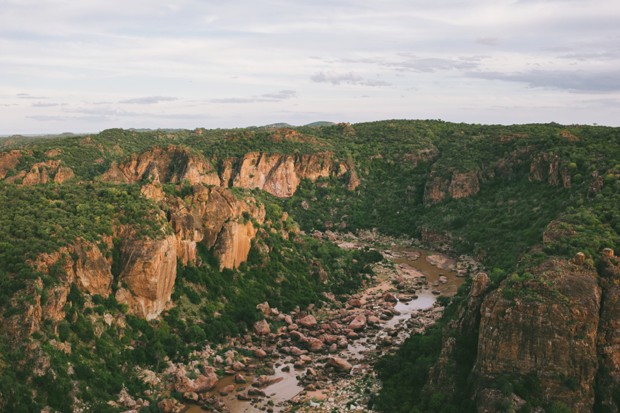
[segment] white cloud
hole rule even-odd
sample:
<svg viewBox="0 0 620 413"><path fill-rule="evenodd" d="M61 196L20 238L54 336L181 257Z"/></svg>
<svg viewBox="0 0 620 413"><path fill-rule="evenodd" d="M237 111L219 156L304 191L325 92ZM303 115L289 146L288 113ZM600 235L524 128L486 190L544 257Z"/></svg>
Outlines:
<svg viewBox="0 0 620 413"><path fill-rule="evenodd" d="M162 102L169 102L177 100L177 97L157 96L146 96L148 97L143 97L127 99L119 101L119 103L132 104L141 104L145 105L156 104Z"/></svg>
<svg viewBox="0 0 620 413"><path fill-rule="evenodd" d="M0 106L4 107L0 134L95 130L111 127L228 127L284 121L294 124L308 123L312 116L337 121L359 121L398 117L424 117L473 122L561 121L618 124L619 120L600 99L619 100L620 34L620 10L616 0L439 0L431 3L420 0L356 0L278 1L168 0L93 0L88 2L17 0L4 0L0 17Z"/></svg>
<svg viewBox="0 0 620 413"><path fill-rule="evenodd" d="M311 76L311 81L318 83L330 83L333 85L349 84L354 85L369 86L373 87L378 86L389 86L390 84L386 82L378 80L365 79L359 75L352 72L346 73L340 73L320 72Z"/></svg>

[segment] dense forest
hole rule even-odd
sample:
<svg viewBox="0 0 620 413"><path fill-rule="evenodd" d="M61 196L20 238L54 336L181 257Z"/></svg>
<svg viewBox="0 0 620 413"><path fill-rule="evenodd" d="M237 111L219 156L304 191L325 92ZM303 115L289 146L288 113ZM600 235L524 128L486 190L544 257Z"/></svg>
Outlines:
<svg viewBox="0 0 620 413"><path fill-rule="evenodd" d="M518 309L521 303L571 303L572 296L540 271L551 259L568 261L580 253L606 298L613 295L610 285L617 284L616 261L603 253L606 248L620 249L620 129L600 126L545 124L507 126L458 124L436 120L420 121L393 120L380 122L283 128L270 127L226 130L136 131L113 129L92 135L0 140L0 309L3 325L0 335L0 408L4 411L72 411L78 406L89 411L119 411L107 403L123 389L153 400L151 411L156 411L158 395L150 393L138 374L141 368L163 371L167 360L186 360L206 342L222 342L226 337L242 334L263 317L256 305L265 301L283 311L322 303L327 292L343 300L373 275L369 265L381 258L371 251L344 251L331 242L311 237L313 230L351 232L371 228L385 234L418 238L432 248L471 254L486 265L490 282L485 294ZM455 327L472 304L469 279L447 308L442 321L423 335L412 336L397 354L381 360L379 369L384 388L370 407L388 412L468 412L489 404L479 396L496 390L495 411L515 411L510 398L516 394L519 411L573 412L577 402L547 394L545 378L521 371L492 373L480 370L480 310L471 330ZM195 253L177 251L170 304L144 315L134 309L143 303L128 277L136 248L164 247L168 239L181 245L195 245ZM572 377L559 378L568 393L583 391L595 412L618 411L620 388L615 371L599 350L590 388ZM250 250L227 266L225 249L242 243L234 232L228 242L223 235L241 228ZM98 290L77 279L104 266L108 284ZM436 367L448 339L453 338L452 359L442 367ZM452 386L438 390L435 367L453 378ZM206 219L203 238L185 234L199 230L193 219ZM231 213L220 218L218 204L210 210L216 197ZM293 189L283 197L277 179L284 179ZM257 182L262 164L268 164L271 172ZM123 303L123 291L130 291L133 298ZM219 222L217 232L209 227L211 220ZM98 265L88 261L96 254Z"/></svg>

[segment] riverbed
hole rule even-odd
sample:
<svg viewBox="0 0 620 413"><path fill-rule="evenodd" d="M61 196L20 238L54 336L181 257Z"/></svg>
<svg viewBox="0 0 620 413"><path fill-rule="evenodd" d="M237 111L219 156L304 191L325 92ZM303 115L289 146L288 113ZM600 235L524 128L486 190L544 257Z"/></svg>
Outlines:
<svg viewBox="0 0 620 413"><path fill-rule="evenodd" d="M291 315L293 322L282 328L277 335L259 339L255 337L252 345L268 350L268 357L261 360L251 360L252 367L242 372L244 381L236 380L232 371L220 381L211 393L212 399L217 401L207 411L197 406L190 406L186 412L197 413L205 411L256 412L286 412L294 407L299 411L329 411L342 407L341 402L351 406L352 395L359 387L358 381L373 374L373 366L378 358L397 349L412 332L422 332L442 315L443 308L437 304L437 296L453 296L465 279L456 270L457 262L448 256L401 243L394 243L380 249L385 258L384 262L375 266L376 281L356 294L343 306L334 305L326 308ZM370 245L368 241L357 238L349 238L338 243L344 248L359 248ZM298 320L311 313L318 321L316 326L306 328L297 325ZM262 383L274 382L263 386L257 385L259 378L255 372L262 367L271 368L274 373L263 379ZM333 359L343 360L350 365L351 369L334 367ZM352 321L363 317L364 328L352 329ZM317 340L324 340L317 352L310 343L318 346ZM355 402L363 410L363 399Z"/></svg>

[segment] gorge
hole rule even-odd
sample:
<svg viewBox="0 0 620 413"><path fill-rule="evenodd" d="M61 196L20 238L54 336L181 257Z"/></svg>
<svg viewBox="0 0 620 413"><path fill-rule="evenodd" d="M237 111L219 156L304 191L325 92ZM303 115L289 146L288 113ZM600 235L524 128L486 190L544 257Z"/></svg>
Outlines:
<svg viewBox="0 0 620 413"><path fill-rule="evenodd" d="M3 212L0 239L0 308L3 332L0 336L0 409L4 411L179 411L183 403L207 402L219 378L247 373L245 363L278 353L293 358L280 361L279 369L307 357L303 383L309 396L291 408L311 410L338 406L316 366L329 365L352 384L356 379L342 366L362 355L362 364L376 361L377 377L358 385L360 408L380 411L469 412L616 412L620 405L620 348L616 337L619 260L614 251L620 249L620 132L617 128L555 124L500 126L395 120L360 124L323 125L316 127L136 131L115 129L93 135L57 138L0 140L0 202ZM397 334L356 341L356 322L383 326L382 313L395 305L387 287L366 306L366 296L390 269L397 272L392 294L413 299L422 290L406 276L409 251L381 247L382 234L455 257L463 285L451 299L446 297L422 316L400 324ZM257 366L254 379L268 380L271 367ZM280 346L276 340L283 335L296 342ZM378 347L395 350L368 357ZM360 244L371 233L377 242ZM356 353L354 342L368 343ZM263 410L277 408L264 400Z"/></svg>

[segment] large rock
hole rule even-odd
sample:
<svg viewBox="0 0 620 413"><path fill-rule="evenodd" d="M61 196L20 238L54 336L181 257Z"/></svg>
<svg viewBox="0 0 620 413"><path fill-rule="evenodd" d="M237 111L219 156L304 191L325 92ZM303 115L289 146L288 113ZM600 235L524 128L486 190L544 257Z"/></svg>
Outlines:
<svg viewBox="0 0 620 413"><path fill-rule="evenodd" d="M170 235L162 239L150 240L141 240L129 239L124 241L121 246L122 268L120 277L127 287L119 289L115 298L121 303L127 304L133 313L148 320L155 319L166 307L170 299L176 277L177 259L176 239L174 235Z"/></svg>
<svg viewBox="0 0 620 413"><path fill-rule="evenodd" d="M435 204L450 198L456 199L468 197L478 193L480 189L480 184L478 176L478 171L453 172L449 178L442 175L444 174L436 171L434 167L425 186L424 197L424 203L427 205Z"/></svg>
<svg viewBox="0 0 620 413"><path fill-rule="evenodd" d="M57 252L40 254L35 261L34 265L37 270L49 274L52 268L60 265L62 269L62 277L67 284L75 282L81 291L94 295L95 293L107 298L111 291L112 276L109 262L102 254L98 246L91 242L78 239L72 246L60 248ZM111 247L111 241L106 247Z"/></svg>
<svg viewBox="0 0 620 413"><path fill-rule="evenodd" d="M0 152L0 179L4 179L8 172L16 168L18 164L21 157L23 156L22 151L14 150L6 152Z"/></svg>
<svg viewBox="0 0 620 413"><path fill-rule="evenodd" d="M214 371L209 371L204 374L200 375L193 380L188 378L183 374L177 374L175 386L175 390L180 393L204 393L214 388L218 382L218 378Z"/></svg>
<svg viewBox="0 0 620 413"><path fill-rule="evenodd" d="M253 327L254 328L254 332L258 335L266 335L270 333L270 327L269 323L265 320L264 319L255 323Z"/></svg>
<svg viewBox="0 0 620 413"><path fill-rule="evenodd" d="M30 185L45 184L51 182L60 184L74 177L74 173L73 170L63 165L61 160L49 160L33 164L28 171L21 171L15 175L6 180L11 183L21 179L23 185ZM8 158L12 160L16 158Z"/></svg>
<svg viewBox="0 0 620 413"><path fill-rule="evenodd" d="M314 352L319 352L323 350L324 346L323 342L319 339L312 337L306 337L305 340L304 340L307 346L309 351Z"/></svg>
<svg viewBox="0 0 620 413"><path fill-rule="evenodd" d="M304 317L297 320L297 324L298 324L306 328L311 328L316 326L317 322L316 318L312 315L308 315Z"/></svg>
<svg viewBox="0 0 620 413"><path fill-rule="evenodd" d="M208 248L214 248L214 254L220 262L221 268L234 268L246 261L256 230L252 222L264 223L265 211L263 206L250 197L241 199L237 197L228 189L214 187L208 188L201 185L194 185L192 189L192 194L189 200L191 206L188 208L186 202L179 199L170 201L171 205L171 224L176 235L179 258L183 264L195 263L197 258L196 245L201 242Z"/></svg>
<svg viewBox="0 0 620 413"><path fill-rule="evenodd" d="M352 365L346 360L342 358L338 357L330 357L328 360L328 365L332 366L338 370L345 372L349 372L352 368Z"/></svg>
<svg viewBox="0 0 620 413"><path fill-rule="evenodd" d="M126 162L119 164L113 163L108 171L102 175L100 179L107 182L120 183L133 183L140 182L156 174L163 183L181 183L185 181L192 185L196 184L219 185L220 180L215 169L209 161L183 147L171 145L165 148L157 147L152 148L140 154L134 154Z"/></svg>
<svg viewBox="0 0 620 413"><path fill-rule="evenodd" d="M487 296L482 304L478 346L478 356L474 370L479 384L477 394L482 394L486 384L500 377L524 378L533 375L539 380L545 403L561 402L575 411L591 411L594 401L594 381L597 371L597 330L601 307L601 290L596 273L582 266L576 266L563 259L551 259L529 271L535 276L518 282L512 277L503 282L501 287ZM479 402L479 410L490 411L491 406L484 406L481 398ZM568 377L572 381L570 386L565 385Z"/></svg>
<svg viewBox="0 0 620 413"><path fill-rule="evenodd" d="M362 314L360 314L353 319L349 325L349 329L356 331L364 329L366 327L367 321L366 316Z"/></svg>
<svg viewBox="0 0 620 413"><path fill-rule="evenodd" d="M266 191L277 197L289 197L293 195L302 179L308 179L313 182L320 178L326 178L333 175L340 177L348 175L348 188L353 191L360 183L352 163L334 161L332 152L324 152L313 154L296 155L274 154L251 152L236 160L231 159L225 160L222 164L221 179L222 185L227 185L244 188L258 188Z"/></svg>

